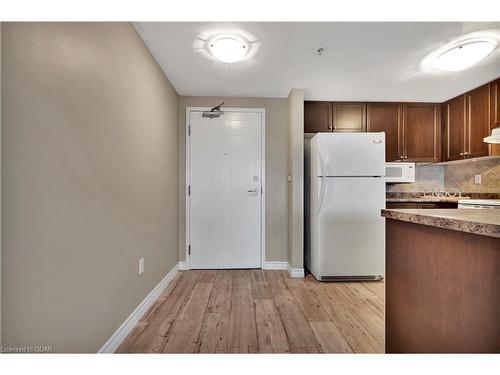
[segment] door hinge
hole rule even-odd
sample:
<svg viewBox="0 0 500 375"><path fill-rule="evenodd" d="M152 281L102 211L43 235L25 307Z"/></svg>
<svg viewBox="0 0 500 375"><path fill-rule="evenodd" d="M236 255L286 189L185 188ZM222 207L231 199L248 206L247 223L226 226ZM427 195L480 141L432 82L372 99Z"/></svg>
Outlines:
<svg viewBox="0 0 500 375"><path fill-rule="evenodd" d="M188 189L188 196L192 195L191 194L191 187L189 184Z"/></svg>
<svg viewBox="0 0 500 375"><path fill-rule="evenodd" d="M192 135L191 134L191 125L188 125L188 136Z"/></svg>
<svg viewBox="0 0 500 375"><path fill-rule="evenodd" d="M191 255L191 245L188 245L188 255Z"/></svg>

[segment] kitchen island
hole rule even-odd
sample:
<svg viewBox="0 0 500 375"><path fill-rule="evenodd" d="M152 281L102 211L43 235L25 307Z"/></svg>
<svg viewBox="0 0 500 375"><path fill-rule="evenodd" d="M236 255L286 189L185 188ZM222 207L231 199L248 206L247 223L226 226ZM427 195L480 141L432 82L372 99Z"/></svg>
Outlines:
<svg viewBox="0 0 500 375"><path fill-rule="evenodd" d="M500 353L500 209L388 209L381 212L386 219L386 353Z"/></svg>

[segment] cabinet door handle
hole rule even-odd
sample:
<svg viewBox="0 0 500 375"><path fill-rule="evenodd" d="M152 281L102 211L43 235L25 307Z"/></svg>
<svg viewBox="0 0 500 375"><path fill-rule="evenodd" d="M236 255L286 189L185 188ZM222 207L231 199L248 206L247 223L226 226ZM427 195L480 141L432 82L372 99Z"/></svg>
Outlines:
<svg viewBox="0 0 500 375"><path fill-rule="evenodd" d="M403 155L399 157L401 158L399 159L402 159L403 161L404 157Z"/></svg>
<svg viewBox="0 0 500 375"><path fill-rule="evenodd" d="M409 157L405 156L404 155L404 159L407 159Z"/></svg>
<svg viewBox="0 0 500 375"><path fill-rule="evenodd" d="M329 124L328 127L328 129L331 129L329 130L333 129L333 128L332 124Z"/></svg>
<svg viewBox="0 0 500 375"><path fill-rule="evenodd" d="M470 153L466 152L465 151L464 156L468 156L469 154Z"/></svg>
<svg viewBox="0 0 500 375"><path fill-rule="evenodd" d="M460 156L464 156L464 153L462 152L458 155Z"/></svg>

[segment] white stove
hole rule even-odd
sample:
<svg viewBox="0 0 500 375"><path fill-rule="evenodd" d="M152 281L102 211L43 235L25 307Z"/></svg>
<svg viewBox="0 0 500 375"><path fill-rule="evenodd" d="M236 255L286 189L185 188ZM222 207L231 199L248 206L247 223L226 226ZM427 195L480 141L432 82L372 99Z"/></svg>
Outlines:
<svg viewBox="0 0 500 375"><path fill-rule="evenodd" d="M458 208L489 209L500 209L500 199L460 199L458 202Z"/></svg>

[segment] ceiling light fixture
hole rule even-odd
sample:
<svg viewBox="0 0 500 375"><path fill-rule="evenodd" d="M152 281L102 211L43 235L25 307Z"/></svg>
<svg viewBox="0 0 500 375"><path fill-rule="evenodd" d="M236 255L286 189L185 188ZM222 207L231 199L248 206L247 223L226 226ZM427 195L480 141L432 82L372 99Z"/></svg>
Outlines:
<svg viewBox="0 0 500 375"><path fill-rule="evenodd" d="M440 46L426 56L420 63L420 68L423 72L433 74L442 74L464 70L473 66L486 58L492 54L499 55L494 51L500 43L500 29L487 29L466 34L452 40L445 44ZM488 59L493 61L493 58Z"/></svg>
<svg viewBox="0 0 500 375"><path fill-rule="evenodd" d="M213 27L200 31L192 43L193 51L215 62L215 67L224 69L233 72L240 69L245 69L256 63L256 56L261 46L261 44L255 36L243 29L231 26L224 26L217 27Z"/></svg>
<svg viewBox="0 0 500 375"><path fill-rule="evenodd" d="M237 36L233 35L217 35L209 41L208 48L212 55L218 60L225 63L234 63L240 61L244 59L248 52L248 44L243 40Z"/></svg>
<svg viewBox="0 0 500 375"><path fill-rule="evenodd" d="M447 46L446 50L440 53L433 62L433 65L436 69L444 71L457 71L466 69L474 65L489 55L497 47L497 40L490 38L473 38L460 41L460 42Z"/></svg>

